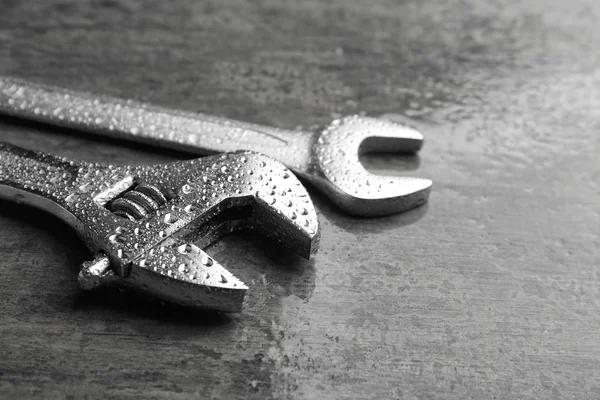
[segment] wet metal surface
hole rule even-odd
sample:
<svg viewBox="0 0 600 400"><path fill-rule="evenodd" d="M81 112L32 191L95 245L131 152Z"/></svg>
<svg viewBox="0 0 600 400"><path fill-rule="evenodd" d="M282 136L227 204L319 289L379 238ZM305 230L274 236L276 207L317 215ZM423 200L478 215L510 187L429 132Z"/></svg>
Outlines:
<svg viewBox="0 0 600 400"><path fill-rule="evenodd" d="M307 259L317 252L320 236L317 216L307 191L284 165L262 154L244 151L217 155L186 161L146 166L120 166L83 163L6 144L0 142L0 199L35 207L55 215L72 227L96 256L92 263L84 263L78 277L81 287L87 290L113 283L132 288L146 296L192 308L202 308L225 312L241 311L247 286L202 250L226 234L242 230L260 233Z"/></svg>
<svg viewBox="0 0 600 400"><path fill-rule="evenodd" d="M0 76L0 113L76 130L85 135L92 133L110 137L203 155L244 150L259 152L282 162L299 176L317 187L343 211L358 216L383 216L406 211L421 205L427 200L432 184L431 180L420 178L373 175L360 164L359 155L365 152L379 152L413 154L422 148L423 135L411 127L387 119L353 115L338 119L314 132L291 131L204 114L170 109L149 104L72 90L66 88L41 84L17 78Z"/></svg>
<svg viewBox="0 0 600 400"><path fill-rule="evenodd" d="M3 2L0 12L0 74L20 76L37 81L291 129L322 125L339 116L363 111L413 125L428 139L418 157L363 157L370 171L431 178L437 184L428 204L404 214L378 219L357 219L342 215L311 190L323 230L320 251L311 263L290 254L261 237L234 234L209 249L224 267L252 287L241 315L188 314L166 308L152 307L132 296L81 293L74 281L79 264L91 256L69 228L51 217L11 203L1 203L0 391L8 396L73 397L187 398L191 397L318 398L596 398L600 392L599 286L600 210L600 85L598 37L600 6L593 0L452 1L309 1L294 3L272 0L251 7L248 2L232 1L186 2L178 9L166 3L68 2ZM183 158L187 155L81 137L59 130L2 118L2 141L90 162L148 164Z"/></svg>

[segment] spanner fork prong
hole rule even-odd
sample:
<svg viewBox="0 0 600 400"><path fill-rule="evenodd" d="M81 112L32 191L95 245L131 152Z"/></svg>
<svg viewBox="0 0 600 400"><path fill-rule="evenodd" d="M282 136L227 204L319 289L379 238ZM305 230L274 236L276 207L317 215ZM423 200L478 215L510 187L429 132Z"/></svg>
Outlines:
<svg viewBox="0 0 600 400"><path fill-rule="evenodd" d="M15 116L133 141L141 142L202 155L239 150L250 150L263 153L285 164L300 177L311 182L347 213L360 216L379 216L405 211L420 205L427 200L433 182L420 178L380 176L368 172L359 161L360 151L380 151L398 153L415 153L422 147L423 137L418 131L396 122L356 115L338 119L323 129L312 132L296 132L197 113L174 110L139 102L89 94L57 87L32 83L18 78L0 77L0 112Z"/></svg>
<svg viewBox="0 0 600 400"><path fill-rule="evenodd" d="M194 160L148 166L116 166L77 162L0 143L0 198L35 206L57 215L73 227L96 257L93 262L85 263L79 275L81 288L90 289L107 283L116 282L160 299L192 307L207 308L228 312L240 311L247 287L202 249L228 232L246 229L254 230L268 237L309 259L318 249L320 234L316 212L305 189L294 175L282 164L266 156L252 152L226 153Z"/></svg>

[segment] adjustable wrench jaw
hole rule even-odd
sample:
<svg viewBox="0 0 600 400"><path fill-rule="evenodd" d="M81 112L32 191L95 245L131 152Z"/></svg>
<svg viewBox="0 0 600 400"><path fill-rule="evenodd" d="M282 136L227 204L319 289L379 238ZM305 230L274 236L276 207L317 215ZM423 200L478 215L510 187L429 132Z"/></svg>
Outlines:
<svg viewBox="0 0 600 400"><path fill-rule="evenodd" d="M151 168L141 166L130 171L140 182L164 189L171 198L165 207L155 211L153 215L138 221L124 221L128 226L120 224L104 243L109 258L121 268L127 285L140 286L158 297L184 305L233 312L240 310L247 287L201 249L195 243L205 246L227 233L244 229L255 230L309 259L317 250L320 234L316 213L304 188L285 166L269 158L252 152L239 152Z"/></svg>
<svg viewBox="0 0 600 400"><path fill-rule="evenodd" d="M0 144L0 196L30 204L52 212L73 226L96 256L96 260L84 264L78 279L82 288L88 289L114 282L127 286L157 298L187 306L231 312L240 311L247 286L201 249L226 233L243 229L255 229L307 258L317 251L320 235L316 213L304 188L286 167L271 158L252 152L229 153L195 160L152 166L107 166L75 162Z"/></svg>
<svg viewBox="0 0 600 400"><path fill-rule="evenodd" d="M420 178L384 176L372 174L363 167L359 160L359 154L375 151L390 153L416 153L423 145L423 135L412 128L389 121L356 115L336 120L319 133L313 145L310 172L319 188L332 198L336 204L350 214L358 216L381 216L406 211L426 202L432 185L432 180Z"/></svg>

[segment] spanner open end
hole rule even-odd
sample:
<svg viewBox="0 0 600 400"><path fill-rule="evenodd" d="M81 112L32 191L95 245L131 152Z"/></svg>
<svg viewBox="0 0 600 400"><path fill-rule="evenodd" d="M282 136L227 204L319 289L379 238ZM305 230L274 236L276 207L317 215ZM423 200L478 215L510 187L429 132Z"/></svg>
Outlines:
<svg viewBox="0 0 600 400"><path fill-rule="evenodd" d="M312 172L320 189L324 191L342 208L348 213L359 216L381 216L409 210L426 202L432 185L432 180L420 178L384 176L372 174L363 167L359 160L359 155L368 152L407 153L416 153L423 145L423 135L414 129L391 121L355 115L336 120L321 132L313 146Z"/></svg>
<svg viewBox="0 0 600 400"><path fill-rule="evenodd" d="M268 157L252 152L229 153L194 160L151 166L108 166L75 162L6 145L0 145L0 196L36 206L56 214L74 227L97 257L93 262L85 263L79 275L81 288L89 289L113 282L130 287L159 299L187 306L233 312L241 310L247 287L202 249L226 233L247 229L262 233L308 259L316 252L319 244L320 232L316 213L306 191L295 176L282 164Z"/></svg>

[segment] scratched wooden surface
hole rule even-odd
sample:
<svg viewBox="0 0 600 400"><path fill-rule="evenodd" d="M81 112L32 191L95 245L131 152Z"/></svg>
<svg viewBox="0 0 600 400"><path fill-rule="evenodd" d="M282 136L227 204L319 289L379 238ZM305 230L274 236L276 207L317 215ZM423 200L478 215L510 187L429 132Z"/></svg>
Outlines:
<svg viewBox="0 0 600 400"><path fill-rule="evenodd" d="M37 1L1 0L0 5L0 72L66 86L290 128L326 123L338 114L364 112L411 122L426 134L427 143L419 159L369 157L364 160L373 171L429 177L436 183L429 205L403 215L377 219L354 219L338 213L322 196L314 195L322 226L321 252L309 263L287 255L263 238L239 235L222 240L210 252L251 287L242 315L191 313L152 305L116 291L83 294L76 285L77 265L91 257L72 231L54 217L10 203L0 203L0 398L419 398L552 398L579 399L600 397L600 4L595 0L559 0L339 1L227 0L167 2L117 1ZM0 118L0 137L7 142L85 160L118 163L149 163L190 157Z"/></svg>

